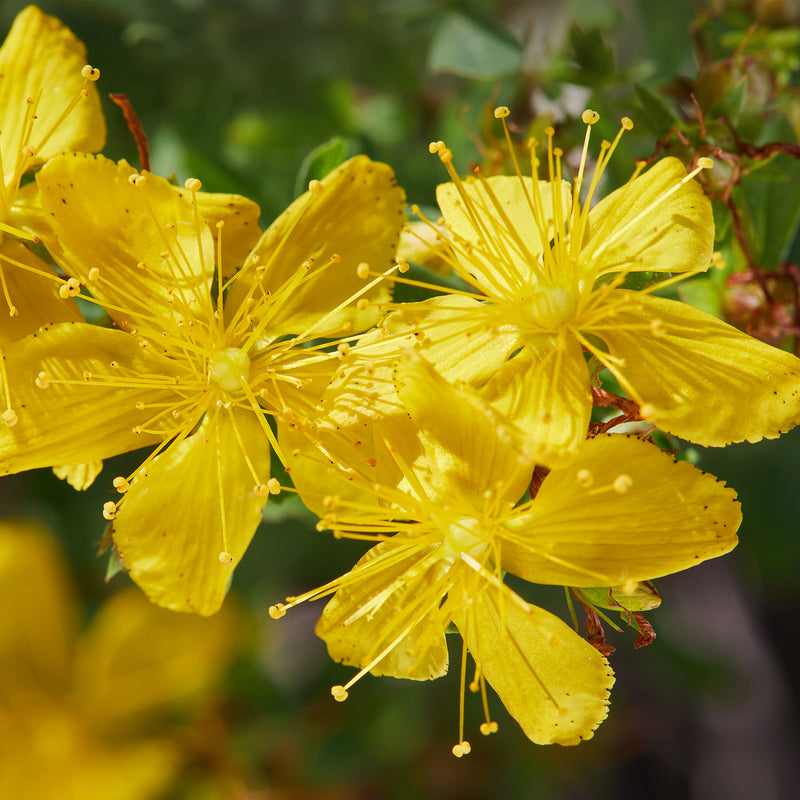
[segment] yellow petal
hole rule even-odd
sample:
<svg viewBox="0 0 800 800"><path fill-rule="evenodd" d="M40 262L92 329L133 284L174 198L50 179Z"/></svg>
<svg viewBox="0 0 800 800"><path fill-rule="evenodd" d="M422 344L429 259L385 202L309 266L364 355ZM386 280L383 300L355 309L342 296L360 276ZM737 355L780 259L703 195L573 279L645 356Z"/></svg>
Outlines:
<svg viewBox="0 0 800 800"><path fill-rule="evenodd" d="M652 444L619 435L606 435L587 441L569 465L550 471L529 508L521 506L519 516L507 524L502 544L502 567L530 581L545 584L597 587L627 584L677 572L730 551L736 544L741 511L734 491L686 462L677 462Z"/></svg>
<svg viewBox="0 0 800 800"><path fill-rule="evenodd" d="M44 325L62 322L80 322L84 320L73 298L61 298L58 291L63 282L57 280L52 268L17 240L5 239L0 246L0 267L14 311L12 315L4 297L0 300L0 342L6 343L20 339Z"/></svg>
<svg viewBox="0 0 800 800"><path fill-rule="evenodd" d="M696 180L680 184L687 174L683 164L676 158L668 157L658 161L645 173L601 200L590 212L588 232L580 254L580 264L584 277L592 281L608 273L624 271L683 272L708 270L713 250L714 226L711 205ZM667 193L679 186L671 195Z"/></svg>
<svg viewBox="0 0 800 800"><path fill-rule="evenodd" d="M209 290L215 266L213 238L205 223L196 228L194 208L178 189L157 176L146 174L143 182L134 186L128 179L138 173L123 161L118 164L100 156L94 157L83 154L64 154L50 161L37 175L42 208L49 216L52 232L43 234L43 241L57 262L69 274L81 281L121 327L130 326L155 339L171 321L213 313L210 303Z"/></svg>
<svg viewBox="0 0 800 800"><path fill-rule="evenodd" d="M102 471L103 461L97 461L81 464L76 464L57 466L53 466L53 471L56 477L66 481L75 489L79 491L85 490L93 484L95 479Z"/></svg>
<svg viewBox="0 0 800 800"><path fill-rule="evenodd" d="M74 699L86 717L105 724L125 721L184 703L193 695L213 689L230 661L239 633L239 620L234 608L228 605L212 618L176 614L154 606L136 588L128 588L105 602L76 646L74 673Z"/></svg>
<svg viewBox="0 0 800 800"><path fill-rule="evenodd" d="M487 492L495 493L498 501L514 505L525 492L529 483L532 466L523 451L523 438L520 431L503 419L476 393L467 387L455 387L447 383L422 357L408 357L398 362L396 376L398 394L412 420L422 431L425 448L436 464L435 474L440 495L449 499L459 495L473 502L476 508L482 507Z"/></svg>
<svg viewBox="0 0 800 800"><path fill-rule="evenodd" d="M606 343L612 356L624 359L624 364L606 364L627 394L639 403L646 418L667 432L702 445L719 446L744 440L754 442L764 438L775 438L800 422L800 359L749 336L716 318L691 306L676 301L624 292L632 301L613 309L606 326L596 332Z"/></svg>
<svg viewBox="0 0 800 800"><path fill-rule="evenodd" d="M11 694L23 684L38 691L59 693L68 686L71 652L77 623L74 606L74 588L69 581L64 561L50 532L33 523L0 519L0 604L7 610L0 631L0 673L3 677L4 697Z"/></svg>
<svg viewBox="0 0 800 800"><path fill-rule="evenodd" d="M135 432L134 427L146 424L153 411L136 409L137 403L154 404L174 401L170 380L180 374L170 360L159 358L138 346L135 338L118 330L106 329L84 323L64 323L41 331L6 347L6 371L19 421L12 427L0 424L0 474L8 474L38 467L96 461L158 442L161 436ZM132 374L142 378L141 386L128 386L123 378ZM151 388L147 388L147 376L151 377Z"/></svg>
<svg viewBox="0 0 800 800"><path fill-rule="evenodd" d="M538 744L572 745L592 737L594 731L607 715L608 696L614 681L612 670L603 656L558 618L536 606L522 605L487 589L469 609L455 616L455 622L483 675L497 693L509 713L516 719L529 739Z"/></svg>
<svg viewBox="0 0 800 800"><path fill-rule="evenodd" d="M375 273L383 273L392 265L404 221L405 194L396 184L393 172L387 165L359 156L342 164L321 182L324 191L305 192L268 229L256 245L251 256L264 271L262 286L279 303L270 322L270 330L298 334L313 324L316 335L340 333L345 322L349 321L355 330L363 330L376 322L383 312L378 305L391 297L388 284L378 285L363 295L371 304L364 310L357 310L354 301L340 311L333 311L367 285L368 281L358 276L358 266L365 262ZM231 289L228 300L230 308L236 308L247 296L254 278L256 267L252 263L240 273Z"/></svg>
<svg viewBox="0 0 800 800"><path fill-rule="evenodd" d="M554 231L551 183L513 176L493 176L482 182L470 177L458 185L451 183L438 185L436 196L447 227L455 234L456 256L461 267L469 272L486 294L504 296L518 293L535 282L534 266L543 248L543 232L548 243ZM571 187L562 180L560 204L566 219L571 207ZM539 209L540 226L531 208Z"/></svg>
<svg viewBox="0 0 800 800"><path fill-rule="evenodd" d="M442 575L443 563L436 554L426 560L427 553L411 551L409 555L402 554L408 540L397 537L374 547L360 560L343 585L328 603L316 627L316 632L327 644L329 653L334 660L361 668L370 664L388 648L386 655L371 668L372 674L417 680L433 679L444 675L448 668L448 656L444 633L445 625L437 612L446 589L439 582Z"/></svg>
<svg viewBox="0 0 800 800"><path fill-rule="evenodd" d="M174 443L147 466L147 476L137 475L126 495L113 523L113 536L127 570L154 603L170 609L195 612L206 615L216 612L223 602L233 570L243 555L259 523L266 496L255 493L255 486L267 483L270 467L268 442L261 425L253 412L237 409L220 409L217 414L209 412L198 429L185 439Z"/></svg>
<svg viewBox="0 0 800 800"><path fill-rule="evenodd" d="M2 160L7 176L16 164L20 148L26 144L32 145L36 151L31 163L42 163L63 150L98 151L104 146L106 130L98 93L94 84L85 82L80 70L87 63L86 48L57 18L42 13L36 6L29 6L17 16L0 53L0 119ZM85 86L87 93L60 123L58 119ZM26 139L22 134L29 124L32 112L36 115L30 136Z"/></svg>
<svg viewBox="0 0 800 800"><path fill-rule="evenodd" d="M526 452L536 463L551 466L560 463L578 448L586 438L592 407L590 388L590 377L580 345L571 337L540 336L529 341L524 349L506 362L481 390L481 396L527 434Z"/></svg>

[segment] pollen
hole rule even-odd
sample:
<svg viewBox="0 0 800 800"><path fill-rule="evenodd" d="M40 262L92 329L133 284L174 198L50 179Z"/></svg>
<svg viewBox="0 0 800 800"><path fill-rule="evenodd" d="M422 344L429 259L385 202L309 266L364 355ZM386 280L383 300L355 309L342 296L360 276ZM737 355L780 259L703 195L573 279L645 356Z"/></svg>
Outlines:
<svg viewBox="0 0 800 800"><path fill-rule="evenodd" d="M331 694L337 702L342 702L348 698L348 693L342 685L335 685L331 687Z"/></svg>
<svg viewBox="0 0 800 800"><path fill-rule="evenodd" d="M624 494L630 490L633 484L633 481L629 474L619 474L612 485L615 492L619 494Z"/></svg>
<svg viewBox="0 0 800 800"><path fill-rule="evenodd" d="M588 488L592 485L594 481L594 477L592 473L587 469L580 469L577 474L577 478L579 485L584 488Z"/></svg>
<svg viewBox="0 0 800 800"><path fill-rule="evenodd" d="M218 556L219 562L224 565L229 565L233 563L234 559L232 554L226 551L221 551Z"/></svg>
<svg viewBox="0 0 800 800"><path fill-rule="evenodd" d="M285 616L286 612L286 608L284 604L280 603L273 605L269 607L268 612L271 618L276 620L281 618Z"/></svg>
<svg viewBox="0 0 800 800"><path fill-rule="evenodd" d="M463 757L471 752L471 746L469 742L465 740L463 740L457 744L453 746L452 751L453 755L459 758Z"/></svg>

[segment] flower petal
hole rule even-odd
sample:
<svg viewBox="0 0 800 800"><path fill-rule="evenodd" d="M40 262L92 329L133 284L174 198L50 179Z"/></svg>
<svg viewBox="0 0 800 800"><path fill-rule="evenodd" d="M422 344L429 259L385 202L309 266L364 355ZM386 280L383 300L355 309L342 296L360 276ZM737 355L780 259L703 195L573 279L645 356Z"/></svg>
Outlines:
<svg viewBox="0 0 800 800"><path fill-rule="evenodd" d="M207 414L199 428L188 437L174 443L146 467L146 475L138 474L124 498L113 524L113 536L126 568L152 601L163 607L208 615L217 611L223 602L233 570L243 555L259 523L266 496L255 494L255 486L268 480L270 464L268 440L254 413L233 408ZM231 557L223 563L223 553Z"/></svg>
<svg viewBox="0 0 800 800"><path fill-rule="evenodd" d="M91 462L157 443L163 436L135 432L134 428L145 425L152 416L146 404L168 404L176 399L171 387L179 374L170 360L160 358L140 347L135 338L118 330L106 329L84 323L65 323L48 327L5 348L6 367L12 402L19 419L13 427L0 425L0 474L9 474L38 467Z"/></svg>
<svg viewBox="0 0 800 800"><path fill-rule="evenodd" d="M687 174L683 164L676 158L668 157L658 161L645 173L601 200L590 212L588 231L580 255L581 270L585 278L592 281L606 274L625 271L683 272L708 270L713 250L714 226L711 205L697 181L691 180L681 184Z"/></svg>
<svg viewBox="0 0 800 800"><path fill-rule="evenodd" d="M587 441L569 465L550 471L535 498L514 520L508 521L502 543L502 567L530 581L543 584L595 587L628 584L677 572L730 551L736 544L741 511L734 491L686 462L677 462L650 443L619 435L606 435Z"/></svg>
<svg viewBox="0 0 800 800"><path fill-rule="evenodd" d="M604 657L558 618L540 608L499 596L498 592L488 589L467 610L457 615L454 620L482 674L494 689L510 714L516 719L529 739L538 744L572 745L592 737L594 731L607 715L608 696L614 681L612 670Z"/></svg>
<svg viewBox="0 0 800 800"><path fill-rule="evenodd" d="M212 234L200 217L198 228L193 207L180 191L162 178L148 174L135 186L128 179L138 173L124 161L118 164L102 157L65 153L51 160L37 175L42 208L49 216L52 232L43 233L43 241L59 265L68 273L81 281L121 327L131 326L150 338L157 339L170 322L214 315L208 290L214 273L214 248Z"/></svg>
<svg viewBox="0 0 800 800"><path fill-rule="evenodd" d="M340 333L345 322L350 322L354 330L363 330L375 323L382 313L379 304L389 299L390 291L386 284L380 284L362 295L371 303L365 310L355 309L355 300L345 309L333 311L363 289L368 282L357 275L357 267L365 262L373 272L382 273L392 265L405 217L403 211L405 200L404 192L396 184L393 172L387 165L359 156L344 163L322 180L323 193L309 191L296 200L267 230L253 249L250 263L238 276L231 288L228 300L229 308L236 308L251 294L257 268L265 268L262 280L263 289L271 299L269 329L274 332L300 334L313 325L316 336Z"/></svg>
<svg viewBox="0 0 800 800"><path fill-rule="evenodd" d="M610 360L607 365L627 393L641 405L643 416L667 432L705 446L720 446L745 440L755 442L763 438L775 438L800 422L800 359L747 335L713 316L680 302L625 291L632 301L614 308L609 324L596 332L606 343L612 356L625 360L621 366Z"/></svg>
<svg viewBox="0 0 800 800"><path fill-rule="evenodd" d="M550 181L533 182L531 178L512 176L491 176L483 182L470 177L457 185L451 182L437 186L436 198L447 226L455 235L454 248L459 266L475 278L476 283L488 296L506 296L519 293L535 282L534 266L544 246L552 237L554 229L553 193ZM560 203L564 219L568 218L571 206L571 186L562 180ZM539 226L531 208L537 208L540 221ZM543 243L542 232L547 232Z"/></svg>
<svg viewBox="0 0 800 800"><path fill-rule="evenodd" d="M0 341L5 343L21 339L44 325L62 322L83 322L84 318L73 299L60 297L58 290L61 284L50 266L18 241L7 239L0 244L0 266L11 301L17 313L11 316L5 302L0 301Z"/></svg>
<svg viewBox="0 0 800 800"><path fill-rule="evenodd" d="M85 46L57 19L43 13L35 6L29 6L17 16L5 42L0 50L0 118L2 162L7 171L17 163L18 149L29 142L36 150L32 163L42 163L63 150L99 151L105 143L106 129L96 85L84 81L80 71L87 61ZM62 122L58 121L71 100L78 97L83 87L88 91ZM32 113L36 115L29 140L23 139L22 132L30 123ZM46 136L54 128L51 136Z"/></svg>
<svg viewBox="0 0 800 800"><path fill-rule="evenodd" d="M538 336L529 340L523 350L504 363L481 391L481 396L527 434L526 453L537 463L550 466L560 463L578 448L586 437L592 409L589 372L580 345L571 337Z"/></svg>
<svg viewBox="0 0 800 800"><path fill-rule="evenodd" d="M435 552L430 559L408 539L397 536L372 548L342 580L343 584L326 606L316 627L316 634L325 641L332 659L364 669L388 647L388 653L369 671L373 674L416 680L430 680L444 675L448 668L448 655L444 632L446 625L437 612L448 585L441 583L443 563Z"/></svg>

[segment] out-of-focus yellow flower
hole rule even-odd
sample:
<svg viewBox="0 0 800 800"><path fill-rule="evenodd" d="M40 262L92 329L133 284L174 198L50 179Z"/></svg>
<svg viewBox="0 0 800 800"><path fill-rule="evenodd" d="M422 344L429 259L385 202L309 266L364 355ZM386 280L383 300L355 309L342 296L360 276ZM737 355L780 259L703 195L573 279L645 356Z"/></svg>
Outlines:
<svg viewBox="0 0 800 800"><path fill-rule="evenodd" d="M519 434L472 390L450 386L423 358L407 358L395 366L396 393L408 414L377 422L357 446L363 458L354 460L352 448L332 433L321 441L332 462L296 451L290 470L303 500L323 516L318 528L332 530L335 535L378 542L350 572L319 588L269 609L276 619L297 603L332 595L316 628L334 659L361 669L346 685L332 688L335 699L345 699L348 689L366 673L421 680L439 677L448 670L445 630L454 622L477 666L471 688L482 693L486 717L481 732L496 730L486 703L485 682L489 683L533 742L572 744L589 737L606 715L607 695L614 679L606 659L559 619L526 601L503 583L506 570L533 583L591 587L605 586L635 593L640 582L684 569L733 549L741 516L734 492L685 462L677 462L652 445L633 438L606 435L585 442L567 463L549 472L535 498L518 504L528 489L532 469ZM462 715L456 756L470 751L463 734L463 701L466 664L462 661Z"/></svg>
<svg viewBox="0 0 800 800"><path fill-rule="evenodd" d="M31 238L20 229L39 235L47 224L38 202L35 183L21 187L23 174L39 167L49 158L66 149L96 152L105 144L106 128L95 83L100 72L87 65L85 47L59 20L43 13L34 5L19 13L0 51L0 347L35 331L43 324L58 321L80 321L81 315L73 300L58 295L63 282L46 264L15 237ZM0 418L8 425L16 424L18 407L0 359Z"/></svg>
<svg viewBox="0 0 800 800"><path fill-rule="evenodd" d="M404 197L388 167L361 156L345 163L297 200L259 239L243 267L225 280L229 249L223 224L217 249L197 198L200 182L191 179L183 191L156 177L98 157L67 153L51 160L37 175L42 207L50 218L51 231L42 240L70 278L69 290L99 304L114 322L111 329L83 323L49 325L9 348L6 367L26 408L16 427L0 429L0 474L53 465L89 463L144 446L156 447L133 474L113 479L121 499L105 503L104 514L112 523L114 541L130 574L154 602L178 610L212 613L222 604L232 573L256 531L267 496L280 488L270 476L270 443L285 460L270 427L268 414L297 425L314 410L317 397L338 362L339 353L303 346L322 337L347 335L373 324L388 293L379 278L368 283L364 272L391 269L403 216ZM229 195L224 222L250 210L253 202Z"/></svg>
<svg viewBox="0 0 800 800"><path fill-rule="evenodd" d="M237 616L231 608L211 620L179 615L154 607L135 589L122 590L103 606L85 631L79 632L73 591L52 537L35 524L0 520L0 602L6 611L0 639L0 796L17 800L141 800L162 795L180 769L185 753L173 722L166 726L165 713L192 706L202 693L206 700L231 660L239 634Z"/></svg>

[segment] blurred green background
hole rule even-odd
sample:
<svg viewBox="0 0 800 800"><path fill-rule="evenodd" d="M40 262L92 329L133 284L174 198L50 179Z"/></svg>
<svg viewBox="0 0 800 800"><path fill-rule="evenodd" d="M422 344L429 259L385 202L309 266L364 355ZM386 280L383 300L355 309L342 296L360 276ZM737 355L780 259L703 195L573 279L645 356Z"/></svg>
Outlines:
<svg viewBox="0 0 800 800"><path fill-rule="evenodd" d="M537 114L558 125L562 141L577 143L583 134L574 120L587 105L601 111L600 135L612 138L624 113L638 124L615 158L612 179L625 180L635 158L646 158L677 124L669 145L686 160L702 146L736 150L734 130L747 142L797 141L800 8L793 0L699 4L682 0L467 1L411 0L63 0L39 5L65 22L88 46L90 63L101 68L100 91L126 93L151 139L153 172L202 179L205 190L243 193L260 203L264 227L297 195L311 150L338 136L349 150L391 163L412 202L430 206L444 171L427 149L429 140L447 140L461 169L497 156L490 143L481 150L474 142L500 133L487 125L487 108L503 102L522 132ZM798 642L800 539L800 430L775 441L694 454L700 465L736 487L745 509L740 545L732 555L658 583L664 603L649 616L659 636L653 645L634 652L632 632L610 635L617 678L610 715L591 741L570 749L534 747L495 702L500 732L486 739L477 735L479 702L468 704L473 754L457 761L449 751L457 736L458 671L429 685L366 677L343 705L331 700L329 685L342 682L350 672L331 663L312 630L320 607L302 606L279 622L268 620L267 607L285 596L320 584L352 566L362 548L315 532L311 516L292 501L273 505L233 580L232 600L243 616L242 646L211 700L165 719L163 732L182 741L183 761L168 789L155 797L185 800L295 798L552 798L558 800L713 798L775 800L800 796ZM80 495L44 470L0 480L0 516L39 520L54 531L73 571L85 625L105 602L130 582L124 574L105 583L106 559L94 556L104 525L100 510L109 493L107 476L129 472L124 456ZM800 257L796 233L800 212L795 159L780 153L734 191L753 260L776 274ZM720 247L730 266L689 295L692 301L735 319L737 305L724 281L730 270L749 266L732 233L724 200L716 197ZM137 151L118 108L105 100L109 132L105 155L137 162ZM768 316L770 340L791 348L790 327ZM564 616L563 593L544 589L535 599ZM24 3L0 3L0 30L5 31ZM688 91L708 113L708 130L703 135ZM786 314L796 313L796 294L782 304Z"/></svg>

